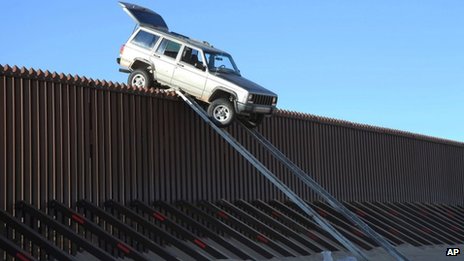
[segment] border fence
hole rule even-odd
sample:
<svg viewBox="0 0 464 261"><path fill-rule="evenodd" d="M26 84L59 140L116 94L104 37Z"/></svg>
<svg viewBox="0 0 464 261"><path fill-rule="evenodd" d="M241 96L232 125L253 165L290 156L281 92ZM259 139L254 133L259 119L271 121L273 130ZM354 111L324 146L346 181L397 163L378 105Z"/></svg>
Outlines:
<svg viewBox="0 0 464 261"><path fill-rule="evenodd" d="M156 89L138 90L122 84L5 65L0 67L0 209L13 212L15 202L22 201L40 208L48 201L53 199L68 205L82 199L98 204L110 199L120 202L135 200L150 202L160 200L170 202L181 200L192 202L200 200L284 200L284 196L258 174L252 166L232 149L193 112L171 92ZM464 197L464 143L457 142L388 129L335 120L316 116L279 110L272 118L265 119L259 131L301 168L312 174L317 181L338 199L344 201L413 202L462 204ZM308 190L281 165L254 142L239 125L234 124L227 129L272 171L284 180L297 194L310 201L318 200L314 193Z"/></svg>

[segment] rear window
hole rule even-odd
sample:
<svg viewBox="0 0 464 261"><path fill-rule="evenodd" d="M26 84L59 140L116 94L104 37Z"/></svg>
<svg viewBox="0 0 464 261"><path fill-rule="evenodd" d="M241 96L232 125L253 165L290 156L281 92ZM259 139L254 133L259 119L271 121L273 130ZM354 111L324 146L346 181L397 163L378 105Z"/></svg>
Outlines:
<svg viewBox="0 0 464 261"><path fill-rule="evenodd" d="M159 38L159 36L140 30L134 38L133 37L132 43L141 47L148 48L153 48Z"/></svg>
<svg viewBox="0 0 464 261"><path fill-rule="evenodd" d="M181 47L181 44L165 39L163 39L156 52L160 54L163 54L167 56L175 59Z"/></svg>

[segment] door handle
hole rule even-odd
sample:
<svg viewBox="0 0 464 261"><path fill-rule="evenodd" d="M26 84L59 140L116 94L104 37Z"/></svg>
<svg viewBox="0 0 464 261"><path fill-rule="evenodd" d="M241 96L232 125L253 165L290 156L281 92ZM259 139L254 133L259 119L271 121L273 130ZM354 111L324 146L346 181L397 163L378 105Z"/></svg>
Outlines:
<svg viewBox="0 0 464 261"><path fill-rule="evenodd" d="M155 56L153 57L160 58L160 55L154 54L152 55Z"/></svg>
<svg viewBox="0 0 464 261"><path fill-rule="evenodd" d="M184 67L184 65L179 63L176 64L180 67Z"/></svg>

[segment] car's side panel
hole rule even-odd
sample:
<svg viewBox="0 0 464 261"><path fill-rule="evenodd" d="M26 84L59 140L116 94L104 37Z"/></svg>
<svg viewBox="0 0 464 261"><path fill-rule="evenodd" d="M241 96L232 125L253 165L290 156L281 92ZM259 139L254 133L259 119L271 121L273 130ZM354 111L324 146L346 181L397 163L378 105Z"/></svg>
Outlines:
<svg viewBox="0 0 464 261"><path fill-rule="evenodd" d="M161 83L166 85L171 86L171 81L173 74L178 62L180 51L178 51L176 56L168 56L166 52L158 52L164 40L178 45L182 44L167 38L163 38L158 45L157 50L151 57L151 61L154 63L155 67L157 80ZM167 48L166 46L166 50L168 50Z"/></svg>
<svg viewBox="0 0 464 261"><path fill-rule="evenodd" d="M155 54L151 58L151 60L155 66L155 75L158 82L165 85L170 85L173 73L176 66L176 60L172 58L162 55Z"/></svg>
<svg viewBox="0 0 464 261"><path fill-rule="evenodd" d="M173 85L182 89L186 91L190 94L196 97L201 97L205 86L207 76L205 72L198 69L190 65L180 64L183 66L178 66L175 68L171 83Z"/></svg>

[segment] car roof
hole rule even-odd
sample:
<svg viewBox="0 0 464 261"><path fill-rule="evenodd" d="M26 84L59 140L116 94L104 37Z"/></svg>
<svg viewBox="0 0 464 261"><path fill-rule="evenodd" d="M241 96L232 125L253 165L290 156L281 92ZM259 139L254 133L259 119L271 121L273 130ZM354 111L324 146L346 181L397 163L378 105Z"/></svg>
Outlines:
<svg viewBox="0 0 464 261"><path fill-rule="evenodd" d="M205 41L200 41L175 32L160 30L158 28L147 25L139 25L140 28L148 29L149 30L154 31L159 34L161 34L185 43L194 47L201 49L205 52L219 53L228 54L228 53L222 50L216 48Z"/></svg>

